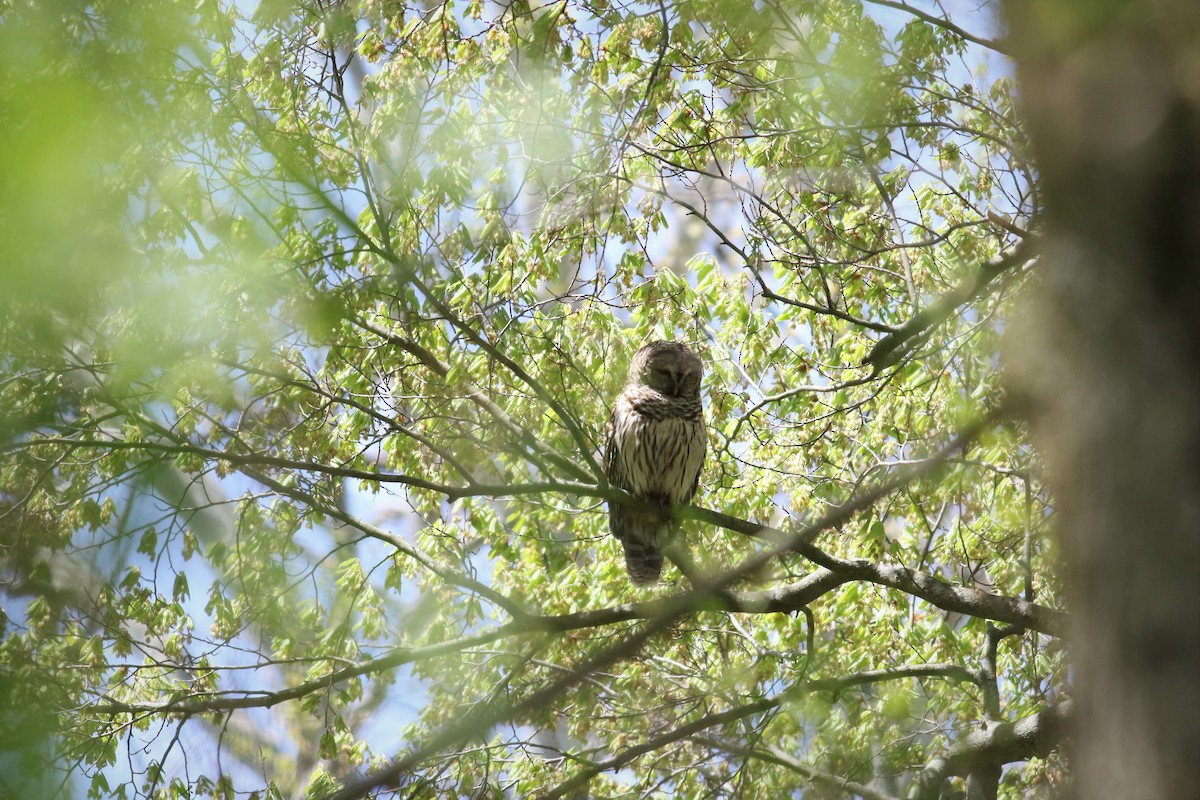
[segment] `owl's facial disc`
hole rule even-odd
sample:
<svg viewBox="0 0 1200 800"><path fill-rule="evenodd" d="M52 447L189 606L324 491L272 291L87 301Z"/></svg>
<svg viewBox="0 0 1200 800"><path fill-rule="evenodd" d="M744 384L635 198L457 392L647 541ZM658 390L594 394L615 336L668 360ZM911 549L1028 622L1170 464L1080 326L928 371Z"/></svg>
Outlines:
<svg viewBox="0 0 1200 800"><path fill-rule="evenodd" d="M647 373L645 382L658 391L671 396L682 396L695 388L694 384L699 383L685 364L681 364L679 359L671 358L657 361L650 364Z"/></svg>
<svg viewBox="0 0 1200 800"><path fill-rule="evenodd" d="M638 367L636 374L636 381L662 394L673 397L688 397L698 392L701 379L702 366L697 356L689 350L677 344L665 342L656 342L643 347L637 355Z"/></svg>
<svg viewBox="0 0 1200 800"><path fill-rule="evenodd" d="M659 362L650 364L646 372L645 381L648 385L660 392L670 395L675 395L678 387L678 377L674 370Z"/></svg>

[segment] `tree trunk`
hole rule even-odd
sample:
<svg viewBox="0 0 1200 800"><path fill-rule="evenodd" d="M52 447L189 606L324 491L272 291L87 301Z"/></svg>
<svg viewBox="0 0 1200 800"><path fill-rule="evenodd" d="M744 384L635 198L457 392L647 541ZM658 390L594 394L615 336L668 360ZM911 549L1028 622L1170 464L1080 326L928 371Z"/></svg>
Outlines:
<svg viewBox="0 0 1200 800"><path fill-rule="evenodd" d="M1009 0L1008 7L1024 106L1040 176L1047 229L1041 278L1027 317L1011 335L1011 382L1046 458L1072 587L1077 722L1072 758L1076 797L1181 798L1200 796L1200 295L1200 6L1195 0Z"/></svg>

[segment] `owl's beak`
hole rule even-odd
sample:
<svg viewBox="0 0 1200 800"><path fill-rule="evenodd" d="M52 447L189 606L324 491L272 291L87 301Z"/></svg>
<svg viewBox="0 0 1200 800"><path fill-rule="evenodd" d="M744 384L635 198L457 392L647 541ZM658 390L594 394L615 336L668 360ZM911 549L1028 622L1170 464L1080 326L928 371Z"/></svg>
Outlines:
<svg viewBox="0 0 1200 800"><path fill-rule="evenodd" d="M674 374L670 374L670 394L673 396L679 396L679 376Z"/></svg>

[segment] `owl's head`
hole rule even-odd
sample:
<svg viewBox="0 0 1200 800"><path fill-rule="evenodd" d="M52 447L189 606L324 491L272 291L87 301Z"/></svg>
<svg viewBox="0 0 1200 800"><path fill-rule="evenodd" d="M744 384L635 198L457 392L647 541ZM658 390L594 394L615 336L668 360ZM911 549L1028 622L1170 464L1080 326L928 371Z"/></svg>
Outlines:
<svg viewBox="0 0 1200 800"><path fill-rule="evenodd" d="M701 359L692 349L680 343L664 341L654 341L645 345L636 352L630 365L627 383L646 385L664 395L676 397L698 397L703 370Z"/></svg>

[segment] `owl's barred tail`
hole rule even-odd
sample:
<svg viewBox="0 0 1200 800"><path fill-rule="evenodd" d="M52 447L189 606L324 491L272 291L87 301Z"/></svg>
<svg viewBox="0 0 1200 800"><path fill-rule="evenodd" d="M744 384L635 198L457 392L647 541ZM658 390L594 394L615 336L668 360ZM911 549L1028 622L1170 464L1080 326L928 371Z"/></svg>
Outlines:
<svg viewBox="0 0 1200 800"><path fill-rule="evenodd" d="M635 510L619 504L610 504L610 531L623 545L626 568L632 582L636 585L654 584L658 581L663 568L663 554L660 549L667 541L673 530L669 509L665 506L653 511Z"/></svg>
<svg viewBox="0 0 1200 800"><path fill-rule="evenodd" d="M637 585L643 585L654 584L659 580L663 566L663 554L651 546L641 541L624 540L623 544L627 571L632 582Z"/></svg>

